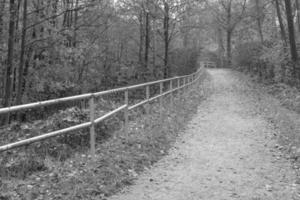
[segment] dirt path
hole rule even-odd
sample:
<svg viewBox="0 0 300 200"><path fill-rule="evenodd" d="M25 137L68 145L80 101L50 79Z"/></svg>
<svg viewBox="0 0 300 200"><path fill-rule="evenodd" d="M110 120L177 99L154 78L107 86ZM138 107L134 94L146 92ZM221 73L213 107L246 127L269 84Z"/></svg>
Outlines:
<svg viewBox="0 0 300 200"><path fill-rule="evenodd" d="M168 155L140 177L134 186L128 188L110 199L113 200L218 200L238 199L243 200L289 200L300 199L300 195L296 191L298 186L295 182L295 175L289 162L282 157L280 152L274 148L276 142L274 136L275 131L271 125L258 114L252 101L247 93L249 89L247 82L241 81L237 74L228 70L210 70L214 92L211 97L198 108L198 113L190 123L187 128Z"/></svg>

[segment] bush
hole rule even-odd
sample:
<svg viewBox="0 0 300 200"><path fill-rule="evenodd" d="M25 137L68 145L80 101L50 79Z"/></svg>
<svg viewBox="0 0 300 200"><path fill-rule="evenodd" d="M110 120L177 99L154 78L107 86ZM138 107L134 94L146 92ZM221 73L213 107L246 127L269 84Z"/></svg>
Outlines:
<svg viewBox="0 0 300 200"><path fill-rule="evenodd" d="M247 42L249 43L244 43L239 45L235 48L234 55L234 60L233 64L237 67L247 71L248 72L257 73L258 69L258 67L257 65L261 62L260 57L262 53L262 46L260 43L256 42Z"/></svg>
<svg viewBox="0 0 300 200"><path fill-rule="evenodd" d="M171 73L173 75L179 75L177 76L183 75L190 74L194 72L198 69L198 58L199 54L197 49L193 48L189 48L191 49L177 49L173 51L170 57Z"/></svg>
<svg viewBox="0 0 300 200"><path fill-rule="evenodd" d="M294 83L292 76L292 65L289 59L289 53L282 43L275 41L266 41L263 45L259 42L250 42L241 44L236 47L234 53L234 64L237 69L250 73L259 77L261 80L274 82L284 82L290 84Z"/></svg>

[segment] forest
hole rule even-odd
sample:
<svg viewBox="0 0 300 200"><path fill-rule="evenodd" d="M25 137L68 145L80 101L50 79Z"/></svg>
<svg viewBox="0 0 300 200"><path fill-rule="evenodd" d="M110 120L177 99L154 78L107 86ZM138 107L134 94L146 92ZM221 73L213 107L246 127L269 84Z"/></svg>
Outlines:
<svg viewBox="0 0 300 200"><path fill-rule="evenodd" d="M199 71L200 63L207 60L216 64L217 68L225 68L224 76L230 82L226 71L236 72L252 78L260 84L271 87L271 92L283 99L283 105L300 111L300 0L0 0L0 110L9 107L65 97L98 92L153 81L192 74ZM66 103L29 109L8 115L0 114L0 144L4 145L64 129L91 120L83 129L62 135L7 151L0 152L0 199L104 199L127 185L131 185L133 179L167 153L179 133L196 112L196 107L210 95L209 77L205 71L199 85L179 90L180 80L175 85L162 84L155 87L130 92L128 101L128 92L109 95L99 98L89 108L88 98L81 102ZM172 88L173 85L178 89L157 104L153 103L131 112L126 116L121 113L94 127L94 118L90 118L91 110L99 116L122 106L128 109L129 105ZM96 131L96 151L96 157L92 165L89 153L90 138L87 127L93 127ZM127 132L122 128L126 121L129 125Z"/></svg>
<svg viewBox="0 0 300 200"><path fill-rule="evenodd" d="M169 77L178 74L187 74L196 69L197 58L207 56L211 59L218 62L219 67L236 67L258 75L262 78L292 84L298 84L300 77L299 64L299 39L300 27L299 0L221 0L215 1L209 0L77 0L0 0L0 7L0 103L4 107L84 93L91 91L98 91L123 85Z"/></svg>
<svg viewBox="0 0 300 200"><path fill-rule="evenodd" d="M0 91L1 103L2 107L37 101L114 88L118 86L170 77L176 74L188 74L196 69L197 58L200 47L199 34L199 30L193 30L188 26L190 20L197 21L196 17L188 14L195 2L167 1L142 1L82 0L34 0L14 1L0 0L0 46L1 80Z"/></svg>

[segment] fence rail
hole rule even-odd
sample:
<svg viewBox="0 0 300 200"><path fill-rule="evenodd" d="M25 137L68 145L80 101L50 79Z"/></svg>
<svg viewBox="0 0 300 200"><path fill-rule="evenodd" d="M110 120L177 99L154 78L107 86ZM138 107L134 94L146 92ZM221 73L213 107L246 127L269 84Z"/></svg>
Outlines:
<svg viewBox="0 0 300 200"><path fill-rule="evenodd" d="M206 61L202 61L202 65L206 68L216 68L217 66L215 62Z"/></svg>
<svg viewBox="0 0 300 200"><path fill-rule="evenodd" d="M131 86L125 87L104 91L94 93L90 93L68 97L44 101L9 107L4 108L0 108L0 114L9 114L15 112L36 108L57 104L64 102L70 102L80 100L89 100L90 121L63 129L44 134L12 143L0 146L0 153L6 151L33 143L45 140L54 137L58 136L79 130L85 128L90 128L90 150L91 156L94 160L95 154L95 125L112 116L120 112L124 112L124 130L127 131L128 129L128 112L134 109L143 105L159 99L160 111L162 115L162 105L163 97L169 94L171 95L171 105L172 103L173 93L178 90L183 89L193 84L199 80L203 68L211 65L211 62L201 62L200 67L195 73L188 75L175 77ZM124 92L124 105L123 105L116 109L107 113L99 118L96 118L95 113L95 99L104 95L115 93L116 92ZM146 99L134 105L129 105L129 99L128 95L129 91L133 90L139 88L146 88ZM151 97L150 94L150 86L155 85L159 83L159 94L155 96ZM163 92L164 87L164 83L168 83L169 87L167 91ZM145 111L149 114L149 108Z"/></svg>

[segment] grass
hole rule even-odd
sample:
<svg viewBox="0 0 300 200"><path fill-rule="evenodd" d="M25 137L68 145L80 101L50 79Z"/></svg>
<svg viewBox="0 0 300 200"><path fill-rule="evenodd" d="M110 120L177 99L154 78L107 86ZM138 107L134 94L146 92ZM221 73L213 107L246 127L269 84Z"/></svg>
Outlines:
<svg viewBox="0 0 300 200"><path fill-rule="evenodd" d="M277 139L278 143L275 147L282 151L284 151L285 157L291 160L295 169L300 169L300 102L300 91L294 87L292 87L282 83L272 83L258 82L256 77L252 78L253 83L252 85L255 92L258 96L260 101L256 102L260 110L260 111L267 120L272 123L276 131L274 135ZM297 170L298 175L300 184L300 171Z"/></svg>
<svg viewBox="0 0 300 200"><path fill-rule="evenodd" d="M300 91L296 91L291 95L281 95L287 92L294 89L287 87L286 91L274 92L274 85L272 86L264 86L263 91L268 92L270 96L265 97L261 97L265 99L263 106L265 107L265 113L268 118L275 126L278 131L278 135L277 135L279 142L279 146L277 146L288 153L290 158L297 162L294 163L300 165L300 118L297 100L296 101L297 92L300 96Z"/></svg>
<svg viewBox="0 0 300 200"><path fill-rule="evenodd" d="M10 176L0 179L0 199L100 199L104 199L118 191L124 187L132 184L139 174L148 169L156 162L168 153L168 151L188 122L196 112L196 107L208 96L210 91L204 86L210 79L202 77L203 81L200 85L192 87L183 94L174 96L174 106L170 106L168 96L165 100L163 108L163 116L160 117L159 106L156 102L151 105L151 112L148 116L144 113L144 109L139 109L130 115L131 120L128 134L124 134L122 129L113 131L110 136L97 143L96 160L93 162L88 154L88 149L83 148L79 151L71 151L66 158L62 159L49 155L41 158L35 157L36 153L34 149L28 148L24 155L26 157L20 166L30 165L32 160L42 164L43 169L34 171L23 178ZM1 163L8 165L9 160ZM60 153L66 151L64 148Z"/></svg>

